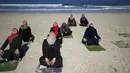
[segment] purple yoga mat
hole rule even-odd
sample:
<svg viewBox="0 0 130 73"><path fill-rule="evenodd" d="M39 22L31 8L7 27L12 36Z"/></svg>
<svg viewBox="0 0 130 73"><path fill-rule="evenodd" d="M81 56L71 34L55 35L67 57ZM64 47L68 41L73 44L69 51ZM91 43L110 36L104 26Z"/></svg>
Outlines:
<svg viewBox="0 0 130 73"><path fill-rule="evenodd" d="M62 68L45 68L41 70L40 69L40 64L39 64L36 69L35 72L38 73L61 73L62 72Z"/></svg>

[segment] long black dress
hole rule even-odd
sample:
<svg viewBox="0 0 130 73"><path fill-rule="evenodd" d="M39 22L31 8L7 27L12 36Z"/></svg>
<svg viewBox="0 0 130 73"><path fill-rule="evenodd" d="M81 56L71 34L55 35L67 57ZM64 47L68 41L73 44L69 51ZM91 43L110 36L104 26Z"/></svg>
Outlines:
<svg viewBox="0 0 130 73"><path fill-rule="evenodd" d="M82 40L82 43L86 44L87 42L87 45L99 45L99 39L101 39L99 35L98 36L97 31L94 27L91 27L87 28L83 37L84 38L88 41L86 41Z"/></svg>
<svg viewBox="0 0 130 73"><path fill-rule="evenodd" d="M84 17L80 18L80 26L88 26L89 23L87 19L85 18L87 17Z"/></svg>
<svg viewBox="0 0 130 73"><path fill-rule="evenodd" d="M72 18L68 18L68 25L71 26L77 26L75 18L71 19Z"/></svg>
<svg viewBox="0 0 130 73"><path fill-rule="evenodd" d="M48 67L56 68L63 67L61 54L60 51L60 45L59 41L56 41L53 45L49 45L46 39L43 41L42 47L42 51L43 55L42 58L41 56L39 60L41 65ZM48 66L45 60L45 58L47 58L51 61L55 56L56 60L56 61L53 66Z"/></svg>
<svg viewBox="0 0 130 73"><path fill-rule="evenodd" d="M58 32L57 39L60 43L61 45L62 43L62 36L61 29L59 27ZM53 26L50 30L50 32L53 31L54 33Z"/></svg>
<svg viewBox="0 0 130 73"><path fill-rule="evenodd" d="M19 28L19 35L23 38L21 39L25 42L34 41L34 36L32 34L31 29L28 25L27 28L23 29L22 26Z"/></svg>
<svg viewBox="0 0 130 73"><path fill-rule="evenodd" d="M11 43L10 44L8 39L5 40L5 41L0 49L1 49L5 51L4 52L4 55L1 57L7 59L8 61L13 60L19 60L19 58L20 57L21 57L22 54L21 49L22 40L21 37L18 36L16 39L15 37ZM19 57L18 56L17 57L15 53L14 53L17 48L19 50ZM8 50L4 50L7 46L8 46L9 43L9 49Z"/></svg>

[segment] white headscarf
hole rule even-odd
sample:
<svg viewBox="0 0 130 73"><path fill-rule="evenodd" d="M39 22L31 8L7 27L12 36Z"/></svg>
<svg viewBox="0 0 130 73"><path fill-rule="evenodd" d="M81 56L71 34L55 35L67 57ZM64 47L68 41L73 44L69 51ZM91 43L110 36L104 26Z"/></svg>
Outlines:
<svg viewBox="0 0 130 73"><path fill-rule="evenodd" d="M56 36L54 32L50 32L48 38L47 36L47 41L49 45L53 45L54 44L56 40Z"/></svg>

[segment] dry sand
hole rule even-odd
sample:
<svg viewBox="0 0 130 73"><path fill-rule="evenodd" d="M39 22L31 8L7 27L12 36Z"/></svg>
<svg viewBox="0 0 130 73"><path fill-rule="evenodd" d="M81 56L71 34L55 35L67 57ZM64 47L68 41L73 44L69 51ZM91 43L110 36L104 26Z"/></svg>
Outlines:
<svg viewBox="0 0 130 73"><path fill-rule="evenodd" d="M106 50L107 51L94 52L88 51L86 47L82 44L81 43L81 39L86 28L87 27L81 27L79 26L70 28L72 29L74 38L64 39L63 40L63 45L61 49L61 51L63 58L63 65L64 63L63 72L61 73L130 73L130 48L119 48L115 45L111 43L111 41L126 40L130 40L130 39L125 38L118 35L119 32L130 32L130 28L129 30L130 24L130 13L85 13L90 23L91 21L97 29L100 36L101 36L102 40L100 43ZM42 55L41 48L42 43L49 31L51 26L52 26L53 22L57 21L59 24L60 26L62 22L67 22L69 15L68 13L64 14L60 13L61 14L37 13L0 13L0 47L10 33L13 27L19 28L22 23L23 20L27 20L29 24L29 25L32 29L32 31L36 38L34 42L30 44L30 48L23 60L20 62L16 70L11 72L4 72L7 73L35 73L35 70L37 66L39 63L39 57ZM81 14L75 13L74 16L76 19L78 23L81 16Z"/></svg>

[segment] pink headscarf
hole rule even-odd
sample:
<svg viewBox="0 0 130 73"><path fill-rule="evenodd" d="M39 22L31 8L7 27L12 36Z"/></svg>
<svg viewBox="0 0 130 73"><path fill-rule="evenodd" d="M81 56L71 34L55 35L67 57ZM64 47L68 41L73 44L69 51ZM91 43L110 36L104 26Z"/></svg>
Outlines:
<svg viewBox="0 0 130 73"><path fill-rule="evenodd" d="M47 36L47 41L49 44L50 45L54 44L56 40L56 36L54 32L52 32L54 31L50 32L48 38Z"/></svg>
<svg viewBox="0 0 130 73"><path fill-rule="evenodd" d="M9 43L12 43L13 39L17 37L18 37L19 34L17 29L15 28L14 27L12 31L15 30L17 30L17 33L13 34L15 33L13 33L8 37Z"/></svg>

